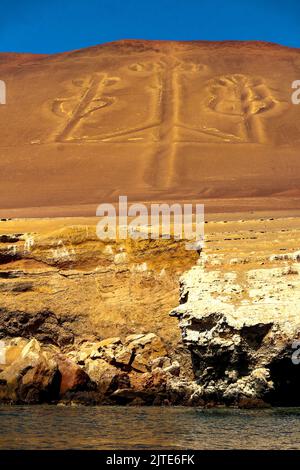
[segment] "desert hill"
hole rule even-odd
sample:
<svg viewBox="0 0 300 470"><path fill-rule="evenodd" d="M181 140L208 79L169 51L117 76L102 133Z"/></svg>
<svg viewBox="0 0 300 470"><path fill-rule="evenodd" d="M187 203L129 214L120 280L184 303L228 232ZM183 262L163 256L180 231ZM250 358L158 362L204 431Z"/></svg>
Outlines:
<svg viewBox="0 0 300 470"><path fill-rule="evenodd" d="M0 79L7 83L7 104L0 107L0 190L1 216L46 216L95 215L96 206L102 202L116 201L119 194L127 194L132 201L167 200L171 201L194 200L205 203L207 209L217 212L241 210L300 209L300 107L291 103L292 82L300 78L300 50L259 42L216 42L120 41L71 52L47 56L27 54L0 54Z"/></svg>

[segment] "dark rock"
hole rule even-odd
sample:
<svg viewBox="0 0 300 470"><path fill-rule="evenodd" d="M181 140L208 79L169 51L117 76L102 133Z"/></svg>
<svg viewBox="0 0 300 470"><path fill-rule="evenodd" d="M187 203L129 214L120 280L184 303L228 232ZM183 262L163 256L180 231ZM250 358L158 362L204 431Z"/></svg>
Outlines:
<svg viewBox="0 0 300 470"><path fill-rule="evenodd" d="M60 373L61 377L60 386L60 395L62 396L69 391L75 392L79 391L90 390L95 389L95 384L92 383L89 377L85 371L71 360L60 354L56 358L58 365L58 369Z"/></svg>
<svg viewBox="0 0 300 470"><path fill-rule="evenodd" d="M27 312L19 311L9 311L0 307L0 338L9 337L16 337L31 338L35 337L40 342L61 346L65 346L74 342L74 336L67 321L62 318L57 318L53 312L49 311L42 311L35 314L31 314Z"/></svg>

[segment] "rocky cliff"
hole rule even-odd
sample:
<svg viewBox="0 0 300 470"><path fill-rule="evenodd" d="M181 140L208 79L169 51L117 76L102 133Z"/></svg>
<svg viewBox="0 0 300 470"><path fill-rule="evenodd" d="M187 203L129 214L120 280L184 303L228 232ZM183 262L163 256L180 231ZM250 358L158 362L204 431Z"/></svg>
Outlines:
<svg viewBox="0 0 300 470"><path fill-rule="evenodd" d="M185 250L185 243L168 240L134 240L103 242L96 237L95 220L56 219L52 220L13 220L0 222L0 400L9 403L56 403L176 405L210 406L214 405L263 406L267 404L298 405L299 368L297 350L293 349L293 342L299 340L300 264L299 242L300 238L299 217L209 221L206 225L206 244L199 260L197 253ZM179 279L184 272L180 286L180 304L177 308Z"/></svg>
<svg viewBox="0 0 300 470"><path fill-rule="evenodd" d="M179 319L184 344L191 350L195 378L201 389L200 395L207 402L234 404L248 403L257 404L265 402L278 405L299 405L300 370L297 366L297 354L295 341L300 339L300 318L299 314L300 294L300 251L288 252L262 256L255 251L246 258L221 258L216 255L213 261L205 256L189 271L182 277L180 292L180 305L170 313ZM294 355L296 362L291 361Z"/></svg>
<svg viewBox="0 0 300 470"><path fill-rule="evenodd" d="M96 236L95 221L67 219L48 220L0 221L0 401L12 403L70 402L111 404L118 403L154 404L188 402L193 385L188 382L191 372L189 355L182 349L177 321L168 316L168 312L177 302L179 276L196 262L197 254L192 251L186 252L184 243L171 240L131 240L101 241ZM179 358L184 368L180 369Z"/></svg>

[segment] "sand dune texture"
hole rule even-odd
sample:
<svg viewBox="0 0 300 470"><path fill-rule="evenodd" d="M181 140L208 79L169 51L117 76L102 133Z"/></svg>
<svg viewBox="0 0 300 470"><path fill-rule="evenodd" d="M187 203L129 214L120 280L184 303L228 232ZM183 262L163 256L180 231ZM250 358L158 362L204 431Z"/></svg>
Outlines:
<svg viewBox="0 0 300 470"><path fill-rule="evenodd" d="M73 52L47 56L19 54L0 54L0 78L7 84L7 104L0 107L0 190L1 216L50 216L95 215L96 206L102 202L116 201L119 194L127 194L133 201L182 200L199 200L214 212L255 209L300 209L300 107L291 103L292 82L300 77L300 50L260 42L190 42L120 41Z"/></svg>

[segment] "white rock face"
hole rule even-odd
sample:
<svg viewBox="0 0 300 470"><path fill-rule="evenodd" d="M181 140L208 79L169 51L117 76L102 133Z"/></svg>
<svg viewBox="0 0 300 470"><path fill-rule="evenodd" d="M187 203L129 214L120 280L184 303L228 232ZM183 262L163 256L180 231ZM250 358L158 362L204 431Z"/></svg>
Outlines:
<svg viewBox="0 0 300 470"><path fill-rule="evenodd" d="M292 358L294 341L300 338L300 264L295 262L296 256L291 256L289 260L276 258L276 264L259 267L254 262L252 270L248 264L237 261L224 265L220 269L211 264L208 268L205 263L200 263L185 274L181 279L180 296L180 305L171 312L172 316L178 317L184 343L188 346L192 354L195 376L202 389L203 397L223 402L237 402L242 399L262 399L271 403L286 404L300 403L299 387L300 381L300 366L293 365Z"/></svg>

